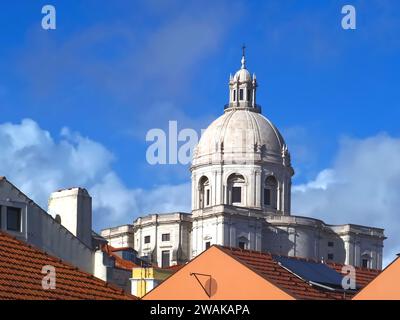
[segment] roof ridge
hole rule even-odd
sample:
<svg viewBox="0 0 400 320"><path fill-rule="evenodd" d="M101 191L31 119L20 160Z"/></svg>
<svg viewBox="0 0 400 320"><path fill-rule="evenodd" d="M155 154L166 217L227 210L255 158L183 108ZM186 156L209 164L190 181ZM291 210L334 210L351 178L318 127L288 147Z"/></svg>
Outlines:
<svg viewBox="0 0 400 320"><path fill-rule="evenodd" d="M281 265L274 259L274 255L271 253L265 253L258 251L234 248L235 250L228 247L218 246L222 251L236 260L281 290L297 299L305 299L304 294L295 291L299 289L299 280L304 289L312 288L312 293L319 295L319 298L332 299L346 299L347 297L351 297L351 293L346 293L345 297L339 292L329 292L316 287L300 277L291 272ZM279 272L290 279L296 279L294 284L291 284L287 286L282 285L281 281L279 281L266 272L264 273L255 266L246 261L246 255L238 255L237 252L248 252L250 257L252 253L269 258L265 260L265 265L273 266ZM289 258L293 257L287 256Z"/></svg>

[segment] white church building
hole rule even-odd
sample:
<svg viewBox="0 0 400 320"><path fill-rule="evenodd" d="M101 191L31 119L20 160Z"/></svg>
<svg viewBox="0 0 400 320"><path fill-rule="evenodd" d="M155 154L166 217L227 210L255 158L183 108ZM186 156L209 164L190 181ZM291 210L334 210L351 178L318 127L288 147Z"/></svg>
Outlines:
<svg viewBox="0 0 400 320"><path fill-rule="evenodd" d="M245 56L243 55L240 69L229 79L229 103L225 106L223 114L213 122L206 129L194 151L191 168L192 192L192 213L168 213L152 214L137 218L134 223L102 230L101 234L113 247L132 247L142 256L161 267L187 262L214 244L268 252L281 255L301 257L376 269L382 269L383 242L385 238L383 229L372 227L349 224L339 225L329 225L322 221L314 218L291 215L291 181L294 171L291 165L290 153L284 139L278 130L261 112L261 106L256 103L258 83L255 74L251 75L246 66Z"/></svg>

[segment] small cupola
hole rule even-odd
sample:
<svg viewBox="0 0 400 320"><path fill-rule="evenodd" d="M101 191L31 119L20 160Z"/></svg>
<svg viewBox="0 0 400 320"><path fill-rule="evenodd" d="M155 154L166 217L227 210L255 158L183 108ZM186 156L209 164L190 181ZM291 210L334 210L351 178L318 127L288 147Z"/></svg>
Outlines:
<svg viewBox="0 0 400 320"><path fill-rule="evenodd" d="M241 68L236 72L234 76L230 75L229 86L229 103L226 107L226 109L234 109L241 108L251 109L260 112L259 108L256 104L256 95L257 81L254 73L252 77L246 67L245 46L243 46L242 51Z"/></svg>

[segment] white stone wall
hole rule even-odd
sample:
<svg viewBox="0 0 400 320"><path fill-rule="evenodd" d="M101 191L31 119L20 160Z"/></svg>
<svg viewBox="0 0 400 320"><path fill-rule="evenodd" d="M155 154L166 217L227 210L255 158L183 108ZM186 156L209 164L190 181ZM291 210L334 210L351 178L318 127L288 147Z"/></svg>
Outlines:
<svg viewBox="0 0 400 320"><path fill-rule="evenodd" d="M53 192L50 196L48 204L48 213L54 217L58 216L61 221L61 224L71 232L75 236L81 240L87 247L92 248L92 202L91 198L86 190L81 188L72 188Z"/></svg>
<svg viewBox="0 0 400 320"><path fill-rule="evenodd" d="M329 261L362 267L362 255L368 255L369 259L368 268L382 269L382 258L383 242L385 238L382 229L347 224L338 226L327 225L322 221L313 218L292 216L270 216L266 218L268 223L267 231L264 235L264 243L263 250L289 256L295 256L320 260Z"/></svg>
<svg viewBox="0 0 400 320"><path fill-rule="evenodd" d="M93 274L104 281L111 283L121 288L126 292L131 293L131 285L130 278L132 274L132 271L123 269L115 268L115 261L107 254L101 250L97 250L94 255L94 267Z"/></svg>
<svg viewBox="0 0 400 320"><path fill-rule="evenodd" d="M152 261L157 263L158 267L162 265L162 251L168 251L170 256L169 265L173 265L184 262L177 259L179 255L185 258L184 261L190 260L190 254L191 220L189 214L179 213L172 213L170 214L154 214L143 217L137 219L134 225L134 248L140 257L148 256ZM170 240L168 241L162 241L162 234L169 234ZM149 243L145 243L145 239L147 236L151 238Z"/></svg>
<svg viewBox="0 0 400 320"><path fill-rule="evenodd" d="M57 257L89 273L93 273L93 252L83 242L78 239L68 230L63 226L59 224L48 214L31 200L25 196L10 184L5 181L0 181L0 205L4 208L7 206L18 207L22 209L22 228L21 232L7 232L49 254ZM3 222L1 225L5 231L5 225Z"/></svg>
<svg viewBox="0 0 400 320"><path fill-rule="evenodd" d="M275 213L290 214L290 197L291 199L290 186L291 180L290 173L286 167L273 164L264 165L246 164L235 165L229 164L222 167L218 164L213 165L202 166L192 171L192 210L197 210L202 208L199 200L201 191L200 186L200 182L203 177L207 177L210 183L211 198L208 207L225 204L230 204L228 194L228 178L233 174L237 174L244 177L245 183L242 189L242 202L235 205L251 208L261 209L266 212ZM264 183L265 179L270 176L276 177L278 185L276 204L276 210L265 206L263 201Z"/></svg>
<svg viewBox="0 0 400 320"><path fill-rule="evenodd" d="M265 223L262 215L262 211L254 212L246 208L237 208L230 206L221 205L193 211L192 242L192 258L205 250L206 243L229 246L235 247L239 247L239 242L243 242L246 249L262 251L262 243L263 227Z"/></svg>
<svg viewBox="0 0 400 320"><path fill-rule="evenodd" d="M108 244L115 248L134 248L134 229L133 225L127 224L129 225L125 225L104 229L100 233L108 242Z"/></svg>

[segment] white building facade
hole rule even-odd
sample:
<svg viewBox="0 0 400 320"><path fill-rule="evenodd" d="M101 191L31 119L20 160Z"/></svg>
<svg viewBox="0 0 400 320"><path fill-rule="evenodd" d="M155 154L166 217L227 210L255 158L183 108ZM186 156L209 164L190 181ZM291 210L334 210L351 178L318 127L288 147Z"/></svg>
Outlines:
<svg viewBox="0 0 400 320"><path fill-rule="evenodd" d="M126 225L102 230L101 236L108 240L110 245L117 248L124 247L130 247L135 249L140 257L146 261L154 263L161 267L166 268L170 266L185 263L191 258L191 236L192 222L191 215L187 213L175 212L176 213L158 214L151 214L137 219L133 225Z"/></svg>
<svg viewBox="0 0 400 320"><path fill-rule="evenodd" d="M256 102L256 98L258 83L255 75L251 75L246 66L245 58L243 55L240 69L229 79L229 103L225 106L223 115L218 118L206 129L194 151L191 169L192 191L192 212L182 220L174 218L171 214L146 216L138 219L134 224L132 237L134 249L144 256L152 256L152 261L160 266L164 264L160 255L163 250L159 235L169 231L175 234L179 224L184 225L180 230L179 236L170 239L170 247L177 251L180 246L186 260L193 258L213 244L235 247L290 256L295 256L377 269L382 269L383 242L385 238L383 229L348 224L333 226L313 218L295 216L291 215L291 179L294 174L287 145L276 127L265 117L261 114L261 108ZM111 241L121 241L118 232L109 237L110 229L102 230L102 236ZM179 259L170 259L171 264L179 263ZM163 219L160 225L157 219Z"/></svg>

